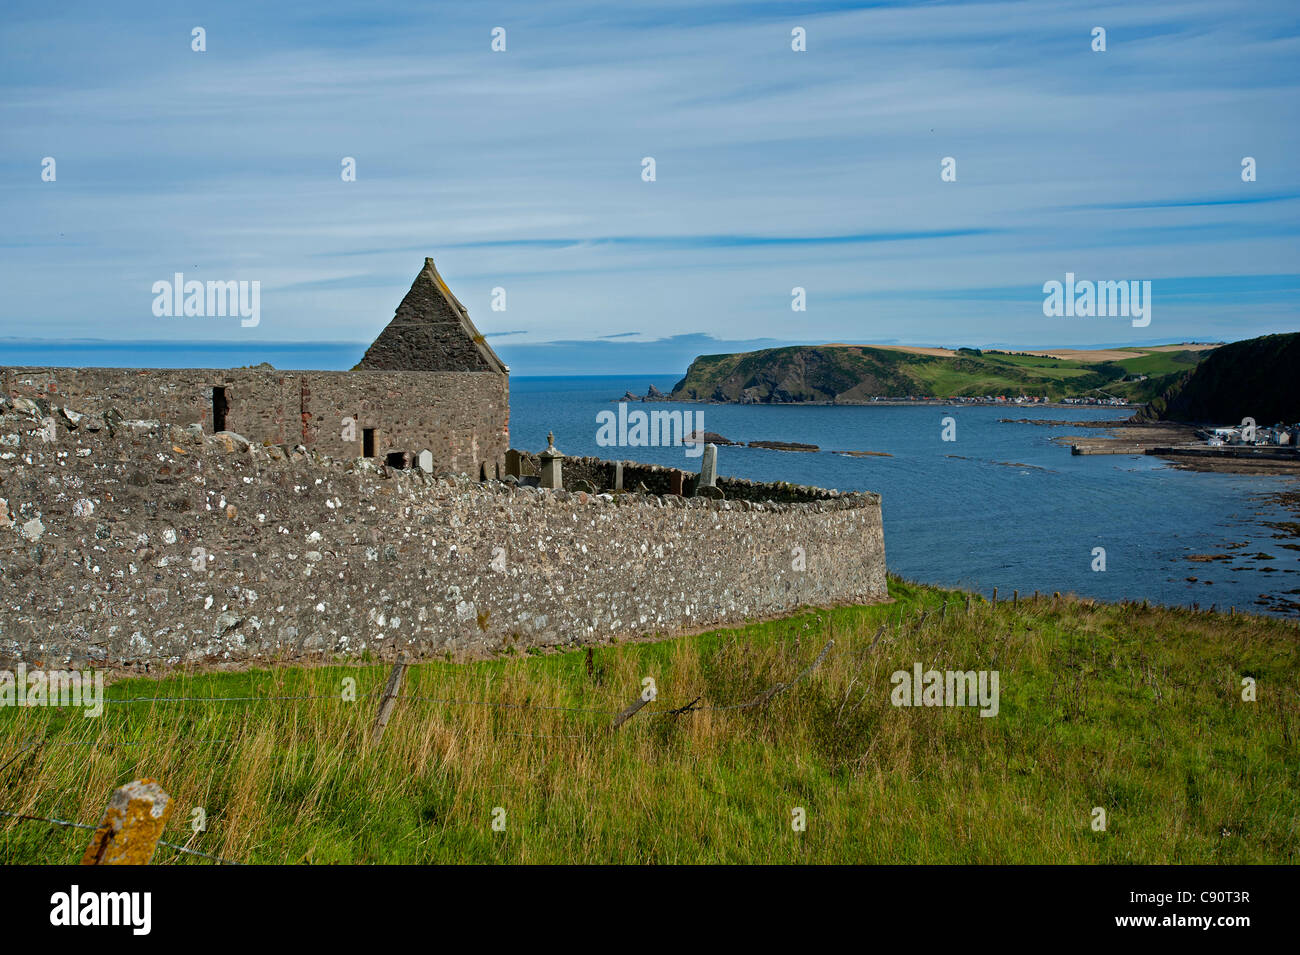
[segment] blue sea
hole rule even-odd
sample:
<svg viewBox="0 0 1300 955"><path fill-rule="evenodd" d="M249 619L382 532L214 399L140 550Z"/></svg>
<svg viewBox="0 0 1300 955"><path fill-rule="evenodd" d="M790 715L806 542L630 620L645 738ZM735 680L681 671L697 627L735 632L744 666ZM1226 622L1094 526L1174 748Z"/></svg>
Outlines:
<svg viewBox="0 0 1300 955"><path fill-rule="evenodd" d="M1129 413L1122 409L1054 409L1029 406L901 407L847 407L636 403L627 410L681 409L703 412L703 427L734 441L768 440L811 443L823 449L813 454L720 446L719 473L731 476L881 493L889 570L907 578L990 593L1070 592L1106 600L1130 599L1267 612L1278 608L1278 597L1295 602L1300 585L1300 552L1281 545L1297 541L1264 524L1297 519L1268 496L1297 485L1291 478L1184 472L1157 458L1140 456L1076 456L1050 439L1067 434L1097 435L1095 431L998 421L1002 418L1113 420ZM627 391L643 395L650 383L667 392L676 380L670 377L511 378L511 445L534 452L545 447L548 430L564 454L640 460L698 471L699 457L687 458L682 448L597 447L597 415ZM956 420L956 441L940 440L945 415ZM833 451L883 451L891 457L846 457ZM1189 562L1192 555L1229 554L1232 560ZM1098 547L1105 550L1105 571L1092 570Z"/></svg>

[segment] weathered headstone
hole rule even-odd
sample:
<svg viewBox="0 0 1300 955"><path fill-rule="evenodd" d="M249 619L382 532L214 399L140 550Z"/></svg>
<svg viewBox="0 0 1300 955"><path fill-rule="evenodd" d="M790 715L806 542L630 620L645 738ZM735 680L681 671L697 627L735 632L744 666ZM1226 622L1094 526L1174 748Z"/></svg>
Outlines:
<svg viewBox="0 0 1300 955"><path fill-rule="evenodd" d="M433 456L431 451L426 449L420 452L418 458L418 463L420 468L427 473L433 473Z"/></svg>
<svg viewBox="0 0 1300 955"><path fill-rule="evenodd" d="M683 495L683 482L684 474L681 470L669 470L669 493L678 496Z"/></svg>
<svg viewBox="0 0 1300 955"><path fill-rule="evenodd" d="M522 462L520 452L514 449L508 449L505 455L505 474L517 477L523 476Z"/></svg>
<svg viewBox="0 0 1300 955"><path fill-rule="evenodd" d="M614 465L613 490L621 492L624 488L623 481L623 461L616 461Z"/></svg>
<svg viewBox="0 0 1300 955"><path fill-rule="evenodd" d="M700 474L697 487L712 487L716 485L717 473L717 445L709 443L704 446L702 457Z"/></svg>
<svg viewBox="0 0 1300 955"><path fill-rule="evenodd" d="M539 455L542 470L540 487L550 489L559 489L563 487L562 476L562 462L564 455L555 448L554 443L553 433L548 433L548 447Z"/></svg>

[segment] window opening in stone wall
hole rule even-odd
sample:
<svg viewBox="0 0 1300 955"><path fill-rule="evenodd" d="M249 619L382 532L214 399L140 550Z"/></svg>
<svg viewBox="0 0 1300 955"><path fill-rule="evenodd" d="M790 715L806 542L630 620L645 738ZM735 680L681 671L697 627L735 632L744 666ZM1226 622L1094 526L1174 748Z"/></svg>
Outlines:
<svg viewBox="0 0 1300 955"><path fill-rule="evenodd" d="M225 387L215 385L212 390L212 410L213 430L214 434L226 430L226 419L229 406Z"/></svg>
<svg viewBox="0 0 1300 955"><path fill-rule="evenodd" d="M375 428L363 428L363 457L369 458L374 457L375 451Z"/></svg>

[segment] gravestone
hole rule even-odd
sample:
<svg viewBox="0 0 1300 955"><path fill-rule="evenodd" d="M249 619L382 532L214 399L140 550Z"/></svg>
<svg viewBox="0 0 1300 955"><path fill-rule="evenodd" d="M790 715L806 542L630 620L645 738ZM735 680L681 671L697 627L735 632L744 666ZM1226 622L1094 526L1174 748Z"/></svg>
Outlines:
<svg viewBox="0 0 1300 955"><path fill-rule="evenodd" d="M712 487L716 485L717 473L717 448L715 444L709 443L704 446L702 457L700 476L697 485L697 492L699 487Z"/></svg>
<svg viewBox="0 0 1300 955"><path fill-rule="evenodd" d="M678 496L682 496L683 492L683 483L684 473L679 470L671 470L669 473L669 493Z"/></svg>
<svg viewBox="0 0 1300 955"><path fill-rule="evenodd" d="M505 455L505 473L517 478L523 475L521 456L520 452L514 449L508 449Z"/></svg>
<svg viewBox="0 0 1300 955"><path fill-rule="evenodd" d="M621 491L624 489L623 480L623 461L615 461L614 466L613 491Z"/></svg>
<svg viewBox="0 0 1300 955"><path fill-rule="evenodd" d="M563 487L562 476L562 461L565 456L554 447L553 433L548 433L548 446L539 456L541 463L541 474L540 487L550 489L559 489Z"/></svg>
<svg viewBox="0 0 1300 955"><path fill-rule="evenodd" d="M430 450L426 449L419 452L418 459L418 464L421 470L427 473L433 473L433 456Z"/></svg>

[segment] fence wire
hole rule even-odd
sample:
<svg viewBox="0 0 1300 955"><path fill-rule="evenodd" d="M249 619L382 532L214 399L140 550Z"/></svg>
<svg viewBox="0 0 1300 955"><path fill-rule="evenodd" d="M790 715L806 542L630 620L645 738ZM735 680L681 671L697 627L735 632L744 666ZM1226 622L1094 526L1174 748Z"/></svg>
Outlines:
<svg viewBox="0 0 1300 955"><path fill-rule="evenodd" d="M700 696L683 706L671 707L656 700L651 719L701 712L719 712L745 710L763 706L818 667L835 645L832 639L823 648L816 658L790 681L777 684L758 696L741 703L698 706ZM382 694L364 694L347 701L337 694L318 694L293 696L155 697L106 698L101 702L119 704L152 703L237 703L319 701L353 702L377 698ZM473 700L406 694L396 694L393 700L455 706L479 706L513 710L585 714L590 715L617 716L623 711L603 708L508 702L497 700ZM94 740L51 742L28 740L20 744L23 748L19 753L33 745L66 746L129 746L146 745L153 741L116 741ZM181 740L182 743L231 743L237 741L228 739ZM542 734L508 733L513 736L530 736L536 738L581 738L576 736L549 736Z"/></svg>
<svg viewBox="0 0 1300 955"><path fill-rule="evenodd" d="M833 638L823 648L816 658L790 681L776 684L763 693L745 702L712 706L698 706L701 696L675 709L661 703L650 718L674 717L699 712L741 711L765 705L817 668L835 645ZM397 694L392 699L414 703L428 703L453 706L479 706L521 711L534 711L607 716L620 716L624 711L601 708L506 702L498 700L471 700L404 694ZM289 702L330 700L349 703L377 697L381 694L364 694L345 701L338 693L293 696L181 697L172 696L158 697L105 698L102 702L117 704L162 703L234 703ZM104 740L50 741L39 739L21 741L19 749L10 760L0 765L2 769L27 750L44 746L89 746L118 747L150 745L158 740L109 741ZM35 821L67 828L95 830L98 826L52 817L43 817L0 810L0 816L23 821ZM242 865L242 863L175 843L158 839L157 845L226 865ZM583 739L583 735L510 732L509 736L542 739ZM239 740L223 739L180 740L179 742L197 744L230 744Z"/></svg>
<svg viewBox="0 0 1300 955"><path fill-rule="evenodd" d="M325 694L323 695L286 696L205 697L143 697L121 698L104 698L101 702L118 704L148 702L276 702L329 699L344 702L339 694ZM353 699L358 700L370 698L372 694L364 694Z"/></svg>
<svg viewBox="0 0 1300 955"><path fill-rule="evenodd" d="M64 827L95 831L98 826L50 817L41 817L0 810L0 816L14 818L20 821L39 821ZM242 863L197 850L178 844L159 839L156 844L174 849L180 852L209 859L225 865L242 865Z"/></svg>

